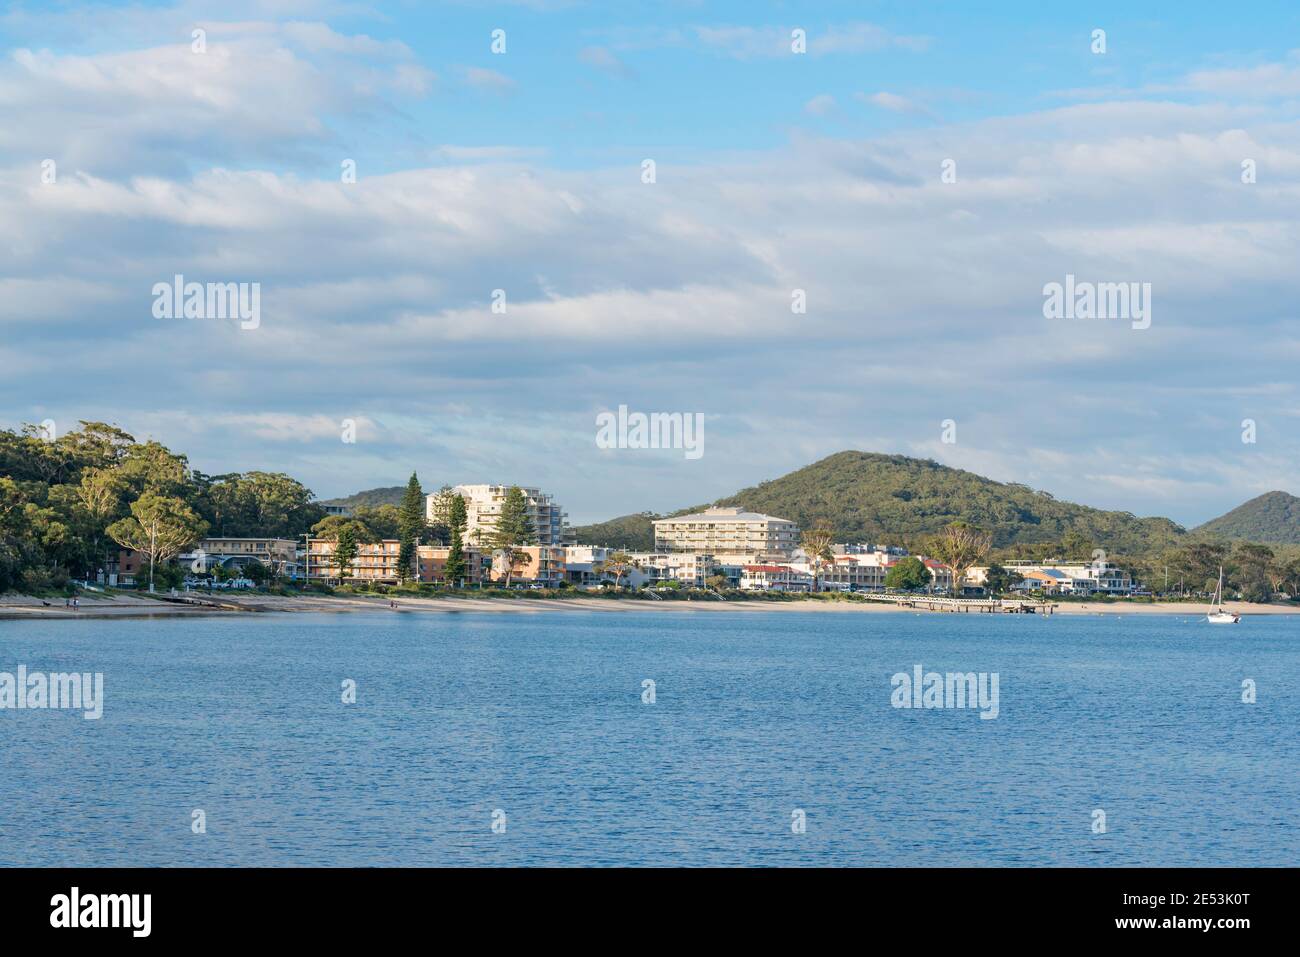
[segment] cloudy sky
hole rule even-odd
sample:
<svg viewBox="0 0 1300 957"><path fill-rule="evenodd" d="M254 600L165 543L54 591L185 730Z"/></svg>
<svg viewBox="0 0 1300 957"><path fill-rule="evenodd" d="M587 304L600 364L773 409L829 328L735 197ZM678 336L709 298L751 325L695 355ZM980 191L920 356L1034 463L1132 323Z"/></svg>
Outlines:
<svg viewBox="0 0 1300 957"><path fill-rule="evenodd" d="M288 470L325 497L403 481L414 467L426 485L487 481L539 485L554 492L576 522L702 503L848 448L922 456L1094 505L1198 523L1273 487L1299 493L1300 55L1300 8L1285 2L1252 3L1249 16L1210 13L1214 5L1098 3L1067 15L1041 3L1005 3L996 18L958 3L322 3L294 0L68 5L17 1L0 13L0 425L103 419L186 452L203 471ZM247 330L231 319L156 319L152 287L179 274L190 281L260 283L261 325ZM615 408L704 414L704 452L597 448L596 415ZM1082 281L1151 283L1151 328L1120 319L1045 319L1043 287L1071 275ZM343 420L356 423L356 442L341 442ZM805 290L806 313L791 311L794 290ZM493 290L504 290L506 312L492 312ZM806 53L792 51L793 30L806 34Z"/></svg>

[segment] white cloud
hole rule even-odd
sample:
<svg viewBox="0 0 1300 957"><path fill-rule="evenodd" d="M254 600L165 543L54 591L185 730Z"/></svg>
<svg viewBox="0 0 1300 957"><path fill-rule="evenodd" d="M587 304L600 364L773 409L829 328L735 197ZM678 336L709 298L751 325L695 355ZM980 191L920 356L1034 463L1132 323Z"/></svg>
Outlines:
<svg viewBox="0 0 1300 957"><path fill-rule="evenodd" d="M828 94L820 94L807 101L804 106L804 111L812 115L821 116L828 115L835 107L835 101L834 97Z"/></svg>

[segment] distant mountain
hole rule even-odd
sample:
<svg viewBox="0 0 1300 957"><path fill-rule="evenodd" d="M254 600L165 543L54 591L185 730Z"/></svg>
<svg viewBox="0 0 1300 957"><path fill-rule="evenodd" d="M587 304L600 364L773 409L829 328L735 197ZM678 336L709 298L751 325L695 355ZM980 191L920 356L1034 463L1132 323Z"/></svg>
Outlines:
<svg viewBox="0 0 1300 957"><path fill-rule="evenodd" d="M340 505L352 508L360 506L376 506L385 504L400 505L405 491L405 485L384 487L361 491L345 497L323 500L320 504L331 505Z"/></svg>
<svg viewBox="0 0 1300 957"><path fill-rule="evenodd" d="M1248 501L1223 515L1193 529L1191 534L1197 537L1229 541L1240 540L1277 544L1300 544L1300 497L1281 491L1271 491Z"/></svg>
<svg viewBox="0 0 1300 957"><path fill-rule="evenodd" d="M995 546L1059 542L1070 533L1116 554L1135 553L1177 542L1185 530L1166 518L1139 518L1128 512L1106 511L1054 499L1050 494L1015 483L1002 483L928 460L847 450L773 480L743 490L718 502L789 519L805 529L822 518L832 523L839 541L901 542L934 532L959 519L992 530ZM649 513L576 529L580 543L622 545L652 541Z"/></svg>

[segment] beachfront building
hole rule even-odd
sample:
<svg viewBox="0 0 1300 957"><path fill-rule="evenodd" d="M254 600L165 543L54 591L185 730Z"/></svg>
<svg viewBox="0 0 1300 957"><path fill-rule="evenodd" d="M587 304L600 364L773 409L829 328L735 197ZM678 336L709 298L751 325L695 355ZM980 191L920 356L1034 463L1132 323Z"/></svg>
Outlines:
<svg viewBox="0 0 1300 957"><path fill-rule="evenodd" d="M444 545L418 545L417 550L417 580L422 583L447 583L445 568L451 547ZM465 567L465 575L462 581L467 585L474 585L489 579L491 566L491 552L482 550L472 545L465 545L462 550Z"/></svg>
<svg viewBox="0 0 1300 957"><path fill-rule="evenodd" d="M580 588L590 589L598 587L603 580L612 580L612 576L603 574L602 566L610 556L618 550L601 546L579 545L570 545L565 547L565 568L566 582ZM631 573L623 575L623 584L629 584Z"/></svg>
<svg viewBox="0 0 1300 957"><path fill-rule="evenodd" d="M467 523L464 538L465 542L485 545L491 542L506 494L511 486L505 485L477 484L456 486L452 491L465 499ZM538 545L561 546L573 542L573 534L567 522L567 515L551 496L536 488L520 486L526 501L527 512ZM436 495L428 495L426 499L426 516L431 521L435 520Z"/></svg>
<svg viewBox="0 0 1300 957"><path fill-rule="evenodd" d="M742 590L757 591L775 591L780 592L811 591L812 579L811 575L788 564L748 564L742 566L739 586Z"/></svg>
<svg viewBox="0 0 1300 957"><path fill-rule="evenodd" d="M309 581L328 581L341 579L347 582L396 583L399 579L399 562L400 542L396 539L386 539L376 543L358 543L356 557L348 570L341 572L333 563L335 541L319 538L309 538L305 558L305 574Z"/></svg>
<svg viewBox="0 0 1300 957"><path fill-rule="evenodd" d="M548 588L557 587L566 580L566 548L545 545L533 545L513 548L514 560L509 576L512 584L530 585L535 584ZM504 584L507 574L504 554L489 551L491 582Z"/></svg>
<svg viewBox="0 0 1300 957"><path fill-rule="evenodd" d="M292 539L257 537L211 537L202 540L186 552L180 554L177 560L193 574L210 575L218 565L229 571L240 573L248 566L254 563L261 564L276 575L292 579L298 577L298 542Z"/></svg>
<svg viewBox="0 0 1300 957"><path fill-rule="evenodd" d="M712 507L701 512L654 521L656 552L690 552L720 556L752 556L756 559L770 558L774 559L789 558L799 544L799 530L793 521L732 507Z"/></svg>
<svg viewBox="0 0 1300 957"><path fill-rule="evenodd" d="M1026 591L1041 591L1051 594L1074 594L1078 595L1105 594L1124 595L1131 594L1137 585L1129 572L1106 560L1098 560L1093 562L1073 561L1026 562L1007 562L1003 567L1021 575L1024 580L1015 588Z"/></svg>
<svg viewBox="0 0 1300 957"><path fill-rule="evenodd" d="M891 559L896 561L897 557L881 550L864 553L834 554L830 562L823 564L819 571L819 580L829 585L841 588L846 587L852 591L866 591L879 592L884 591L884 581Z"/></svg>
<svg viewBox="0 0 1300 957"><path fill-rule="evenodd" d="M628 553L636 569L629 582L634 587L644 584L653 585L673 580L687 587L704 588L709 578L717 573L718 564L713 555L693 552L654 551Z"/></svg>

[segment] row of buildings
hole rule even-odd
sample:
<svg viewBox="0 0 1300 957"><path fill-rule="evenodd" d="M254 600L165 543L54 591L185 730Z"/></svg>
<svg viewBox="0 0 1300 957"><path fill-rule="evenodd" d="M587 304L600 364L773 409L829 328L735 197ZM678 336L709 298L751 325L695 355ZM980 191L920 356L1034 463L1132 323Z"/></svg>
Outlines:
<svg viewBox="0 0 1300 957"><path fill-rule="evenodd" d="M514 549L513 568L505 568L506 556L489 545L509 485L464 485L454 488L466 500L467 524L463 547L467 571L464 581L471 585L495 583L508 577L523 586L592 588L613 580L634 588L669 584L700 588L721 585L744 590L796 592L812 590L883 591L889 570L908 555L903 548L869 544L836 544L831 559L814 565L800 548L800 531L793 521L730 506L654 521L654 550L629 552L606 547L576 544L565 513L550 495L535 488L523 488L536 543ZM178 559L197 575L209 575L218 564L231 574L255 561L289 580L394 583L400 579L398 540L361 544L349 571L342 575L333 562L334 541L306 536L305 541L271 538L208 538ZM1051 594L1130 594L1136 586L1128 573L1107 562L1007 563L1020 579L1016 589ZM413 579L426 583L445 582L448 545L419 545ZM143 569L137 556L124 552L109 573L107 584L133 584ZM919 555L930 573L929 590L946 593L952 589L952 569L941 562ZM963 579L963 592L982 593L989 569L973 568ZM425 507L430 520L436 517L436 496L429 496ZM614 555L626 555L626 566L614 567Z"/></svg>

